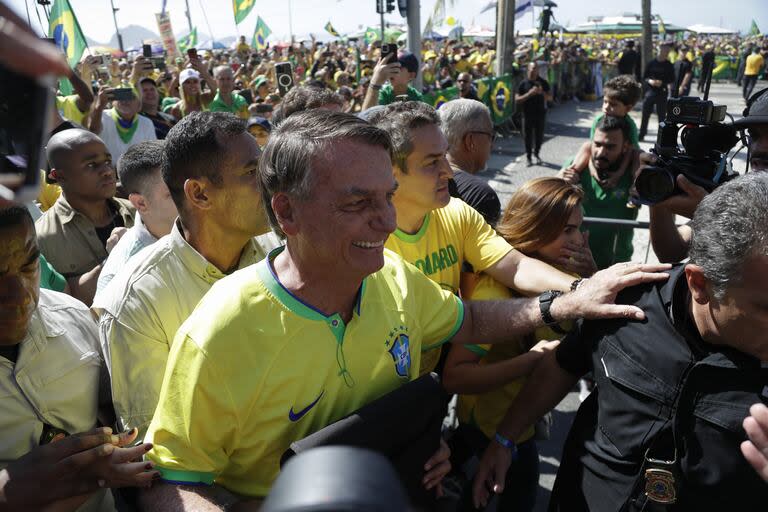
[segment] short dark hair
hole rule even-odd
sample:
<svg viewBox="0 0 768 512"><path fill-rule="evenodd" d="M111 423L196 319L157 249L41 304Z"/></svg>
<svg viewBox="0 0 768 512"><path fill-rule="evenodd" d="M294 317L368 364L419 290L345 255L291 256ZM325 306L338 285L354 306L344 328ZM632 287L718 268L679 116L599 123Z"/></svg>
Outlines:
<svg viewBox="0 0 768 512"><path fill-rule="evenodd" d="M220 142L222 138L236 136L246 132L246 122L230 113L218 112L192 112L180 120L169 132L165 140L162 163L162 176L178 209L181 213L184 203L184 184L187 179L204 178L219 186L222 182L220 168L226 157Z"/></svg>
<svg viewBox="0 0 768 512"><path fill-rule="evenodd" d="M629 125L623 118L612 116L604 115L596 125L596 130L607 132L617 130L621 131L625 141L629 141L630 135Z"/></svg>
<svg viewBox="0 0 768 512"><path fill-rule="evenodd" d="M604 86L604 95L617 100L626 105L634 105L639 101L642 94L642 90L640 85L633 76L624 74L614 77L607 81Z"/></svg>
<svg viewBox="0 0 768 512"><path fill-rule="evenodd" d="M316 87L304 86L299 86L293 88L287 93L273 113L272 120L272 125L277 125L295 113L320 107L325 105L334 104L339 106L343 106L344 102L343 98L333 91Z"/></svg>
<svg viewBox="0 0 768 512"><path fill-rule="evenodd" d="M27 221L34 229L34 222L31 215L25 206L16 203L12 203L5 206L0 206L0 229L18 226Z"/></svg>
<svg viewBox="0 0 768 512"><path fill-rule="evenodd" d="M147 193L147 187L153 182L153 178L158 176L163 162L163 156L164 142L160 140L144 141L133 145L121 156L117 164L117 171L122 187L126 194L138 193L143 195Z"/></svg>
<svg viewBox="0 0 768 512"><path fill-rule="evenodd" d="M278 234L283 235L271 206L271 197L278 192L293 194L299 198L305 198L310 194L312 161L327 152L329 145L344 140L353 140L382 147L391 154L392 147L389 135L384 131L351 114L314 109L295 114L274 129L265 148L259 163L263 203L271 225Z"/></svg>
<svg viewBox="0 0 768 512"><path fill-rule="evenodd" d="M370 122L388 133L392 141L393 164L397 166L402 172L407 172L407 158L413 150L412 130L428 125L440 125L440 120L435 109L426 103L414 101L392 103L382 110L375 113L369 118Z"/></svg>

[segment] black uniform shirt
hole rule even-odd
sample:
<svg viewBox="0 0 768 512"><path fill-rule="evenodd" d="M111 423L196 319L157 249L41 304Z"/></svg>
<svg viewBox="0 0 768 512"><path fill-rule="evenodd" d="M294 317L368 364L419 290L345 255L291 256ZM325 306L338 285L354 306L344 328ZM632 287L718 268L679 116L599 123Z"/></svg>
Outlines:
<svg viewBox="0 0 768 512"><path fill-rule="evenodd" d="M628 288L619 294L617 303L637 305L644 310L647 319L641 322L621 320L580 322L575 330L564 339L555 354L562 368L579 376L592 370L597 388L580 407L565 446L552 500L555 510L606 512L621 510L640 480L646 450L673 432L676 439L680 486L677 505L669 510L694 511L753 510L756 503L768 503L768 488L742 456L739 444L747 438L741 424L753 402L768 402L763 390L768 381L768 367L762 367L755 358L726 347L710 345L702 341L688 313L689 293L682 265L671 269L668 282ZM673 458L675 454L671 452L653 458ZM645 500L641 488L640 501Z"/></svg>
<svg viewBox="0 0 768 512"><path fill-rule="evenodd" d="M541 86L544 93L531 96L520 105L524 116L529 117L539 117L544 116L546 112L545 93L549 92L550 88L547 81L539 77L538 77L532 81L527 78L520 83L517 89L517 94L521 95L525 94L537 84Z"/></svg>
<svg viewBox="0 0 768 512"><path fill-rule="evenodd" d="M648 91L654 94L667 94L667 85L675 83L675 73L673 64L667 60L662 63L655 58L647 64L643 77L645 84L648 89ZM655 87L651 86L647 83L647 79L661 80L662 84L661 87Z"/></svg>
<svg viewBox="0 0 768 512"><path fill-rule="evenodd" d="M485 180L470 173L461 170L455 169L454 176L449 182L449 189L450 195L461 199L480 213L488 224L494 227L500 216L500 201L497 194L493 189Z"/></svg>

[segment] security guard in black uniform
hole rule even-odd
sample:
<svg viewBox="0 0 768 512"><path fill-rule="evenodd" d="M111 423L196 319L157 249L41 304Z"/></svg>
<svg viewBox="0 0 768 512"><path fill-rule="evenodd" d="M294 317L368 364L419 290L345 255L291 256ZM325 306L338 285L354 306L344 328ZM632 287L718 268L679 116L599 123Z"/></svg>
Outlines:
<svg viewBox="0 0 768 512"><path fill-rule="evenodd" d="M647 64L643 74L643 84L645 91L642 107L642 116L638 139L643 140L647 132L650 117L655 108L659 122L664 120L666 113L666 105L669 91L675 80L675 73L673 64L667 58L672 46L670 42L663 42L660 46L658 56Z"/></svg>
<svg viewBox="0 0 768 512"><path fill-rule="evenodd" d="M580 407L565 446L550 505L552 511L688 511L763 510L768 504L768 487L743 458L739 446L747 438L741 423L754 403L768 403L768 307L768 173L754 173L726 183L703 200L694 218L690 264L673 267L666 283L629 288L620 293L616 302L636 305L646 313L645 321L582 321L562 342L554 354L542 360L499 426L498 437L508 440L565 397L579 377L592 370L597 388ZM474 487L481 504L488 490L502 482L514 447L500 442L491 444L483 456Z"/></svg>

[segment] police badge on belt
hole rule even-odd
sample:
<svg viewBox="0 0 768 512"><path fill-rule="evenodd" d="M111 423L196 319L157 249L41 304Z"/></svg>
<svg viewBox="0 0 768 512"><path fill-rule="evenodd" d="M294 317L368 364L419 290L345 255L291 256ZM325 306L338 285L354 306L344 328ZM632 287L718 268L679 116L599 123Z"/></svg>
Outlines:
<svg viewBox="0 0 768 512"><path fill-rule="evenodd" d="M648 452L646 452L645 461L644 480L645 478L644 492L648 499L653 502L662 505L670 505L676 503L677 493L677 481L675 476L676 468L676 456L672 461L655 459L648 457Z"/></svg>

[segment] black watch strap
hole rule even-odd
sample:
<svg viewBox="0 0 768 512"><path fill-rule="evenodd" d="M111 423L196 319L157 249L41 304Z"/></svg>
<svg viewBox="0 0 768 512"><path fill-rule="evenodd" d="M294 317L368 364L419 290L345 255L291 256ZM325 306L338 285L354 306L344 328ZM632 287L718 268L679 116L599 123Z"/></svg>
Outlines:
<svg viewBox="0 0 768 512"><path fill-rule="evenodd" d="M559 328L558 323L552 316L550 310L553 300L562 295L562 291L553 290L549 290L542 293L539 297L539 305L541 317L545 325L555 330L562 333L562 329Z"/></svg>

